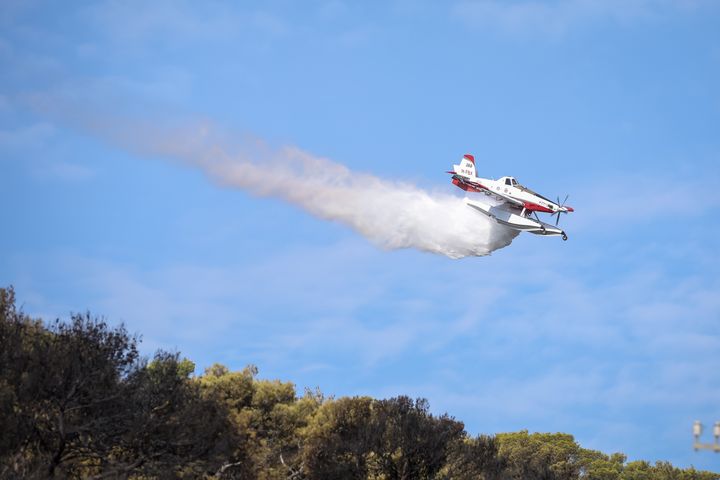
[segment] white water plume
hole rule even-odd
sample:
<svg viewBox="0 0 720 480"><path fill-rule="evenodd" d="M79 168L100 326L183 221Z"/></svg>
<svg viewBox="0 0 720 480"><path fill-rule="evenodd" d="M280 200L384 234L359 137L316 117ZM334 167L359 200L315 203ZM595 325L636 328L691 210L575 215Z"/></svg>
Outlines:
<svg viewBox="0 0 720 480"><path fill-rule="evenodd" d="M429 192L407 182L385 180L369 174L352 172L347 167L327 159L315 156L294 147L271 149L261 141L223 132L206 121L170 120L167 115L152 122L112 114L100 115L98 110L67 100L61 96L35 96L32 103L34 108L140 155L176 161L201 169L219 184L245 191L256 196L280 198L317 217L347 225L381 248L390 249L412 248L457 259L469 256L484 256L511 243L519 232L500 225L468 207L460 197L444 193Z"/></svg>
<svg viewBox="0 0 720 480"><path fill-rule="evenodd" d="M175 132L171 135L153 136L150 152L177 159L202 169L213 179L223 185L243 190L258 196L280 198L318 217L347 225L380 247L388 249L412 248L456 258L471 256L483 256L510 244L518 232L499 225L470 208L457 196L427 191L408 183L381 179L372 175L352 172L347 167L327 159L314 156L293 147L287 147L271 151L256 142L245 142L239 149L234 142L213 137L210 141L207 128L194 129L195 135Z"/></svg>

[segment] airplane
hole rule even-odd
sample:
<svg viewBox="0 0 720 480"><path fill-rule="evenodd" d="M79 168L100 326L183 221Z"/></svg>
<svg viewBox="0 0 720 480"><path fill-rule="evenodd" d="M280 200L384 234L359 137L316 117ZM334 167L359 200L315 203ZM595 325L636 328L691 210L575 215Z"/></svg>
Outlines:
<svg viewBox="0 0 720 480"><path fill-rule="evenodd" d="M466 198L465 203L475 210L488 216L498 223L520 231L526 231L537 235L556 236L561 236L565 242L568 238L565 232L558 227L560 214L574 212L574 208L564 205L568 197L562 202L554 202L519 184L514 177L502 177L497 180L476 177L475 159L473 155L465 154L458 165L453 165L453 171L448 171L452 176L452 183L466 192L482 193L500 202L496 205ZM542 222L536 212L549 213L557 216L555 225Z"/></svg>

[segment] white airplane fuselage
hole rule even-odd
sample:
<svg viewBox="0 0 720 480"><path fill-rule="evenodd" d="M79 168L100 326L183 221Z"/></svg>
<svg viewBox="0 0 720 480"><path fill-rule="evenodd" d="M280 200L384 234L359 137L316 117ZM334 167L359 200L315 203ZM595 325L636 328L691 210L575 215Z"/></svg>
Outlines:
<svg viewBox="0 0 720 480"><path fill-rule="evenodd" d="M529 211L536 211L548 213L565 212L570 212L574 211L572 207L562 206L540 195L521 185L512 177L502 177L497 180L490 179L474 176L458 174L455 175L461 178L467 182L465 185L472 188L464 188L456 182L454 177L454 183L465 190L472 191L476 191L490 195L497 193L498 197L506 196L522 202L524 207ZM472 184L478 184L485 188L477 188ZM519 204L518 208L523 208Z"/></svg>

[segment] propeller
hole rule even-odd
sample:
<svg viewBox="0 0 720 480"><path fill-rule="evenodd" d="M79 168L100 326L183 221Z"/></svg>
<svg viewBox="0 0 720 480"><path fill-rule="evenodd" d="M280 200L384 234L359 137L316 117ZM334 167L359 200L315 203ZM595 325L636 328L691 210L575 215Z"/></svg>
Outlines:
<svg viewBox="0 0 720 480"><path fill-rule="evenodd" d="M556 221L556 225L557 227L559 223L560 213L568 213L561 210L556 211L558 212L553 213L553 215L557 215ZM565 198L561 204L558 195L557 199L557 204L562 208L569 197L569 193Z"/></svg>

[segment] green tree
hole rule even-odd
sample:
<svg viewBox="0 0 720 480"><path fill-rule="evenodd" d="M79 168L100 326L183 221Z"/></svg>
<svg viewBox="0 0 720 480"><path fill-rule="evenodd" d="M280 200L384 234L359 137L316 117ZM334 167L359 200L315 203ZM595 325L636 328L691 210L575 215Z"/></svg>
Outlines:
<svg viewBox="0 0 720 480"><path fill-rule="evenodd" d="M445 466L437 477L443 480L497 480L504 478L506 463L499 455L498 448L498 443L494 437L481 435L474 438L465 438L454 443L451 449Z"/></svg>
<svg viewBox="0 0 720 480"><path fill-rule="evenodd" d="M297 398L295 387L292 383L257 379L258 369L252 365L239 372L232 372L222 365L216 364L207 369L198 380L206 395L211 395L227 407L237 437L241 439L246 453L243 461L226 470L237 478L282 479L299 475L303 468L301 454L303 439L301 433L306 426L310 417L323 401L322 395L317 392L307 391L303 397Z"/></svg>
<svg viewBox="0 0 720 480"><path fill-rule="evenodd" d="M680 472L680 480L718 480L720 477L720 475L711 472L703 471L697 471L693 466L688 469L684 470Z"/></svg>
<svg viewBox="0 0 720 480"><path fill-rule="evenodd" d="M135 339L129 336L123 327L109 329L105 323L85 315L73 315L68 324L56 320L46 330L18 315L7 327L19 333L22 338L21 346L9 345L13 352L12 366L17 369L7 382L8 371L3 371L6 385L10 385L14 402L14 423L24 426L20 437L14 438L15 456L23 460L25 475L32 476L74 475L90 461L108 452L114 438L118 433L119 419L124 414L123 402L125 397L121 382L134 370L138 356Z"/></svg>
<svg viewBox="0 0 720 480"><path fill-rule="evenodd" d="M258 369L251 365L236 373L217 363L194 377L195 364L178 353L158 352L150 362L139 357L136 337L89 314L73 315L68 322L55 321L48 324L30 318L17 308L13 288L0 290L0 479L79 478L187 478L259 480L365 479L376 480L496 480L500 479L535 480L720 480L716 473L677 468L668 462L627 461L622 453L607 454L581 448L570 434L518 432L468 438L462 423L446 415L432 416L426 400L400 397L383 400L362 397L327 399L318 391L307 390L299 397L292 382L258 379Z"/></svg>
<svg viewBox="0 0 720 480"><path fill-rule="evenodd" d="M304 471L309 479L341 478L350 480L367 478L368 472L367 461L376 442L375 437L379 436L376 423L371 421L373 400L368 397L348 397L335 400L327 401L318 408L310 423L306 428L304 434L305 438L303 456Z"/></svg>
<svg viewBox="0 0 720 480"><path fill-rule="evenodd" d="M235 442L226 412L220 403L203 398L197 385L188 378L191 369L188 361L178 361L178 354L158 353L150 366L139 359L136 340L121 326L113 328L88 314L72 316L69 322L55 321L46 326L16 310L13 289L0 289L0 426L3 432L0 444L0 478L80 478L139 475L171 477L196 476L212 471L228 459L228 444Z"/></svg>
<svg viewBox="0 0 720 480"><path fill-rule="evenodd" d="M610 456L595 450L580 449L579 457L580 457L579 463L581 464L581 477L590 480L620 480L626 458L623 454L617 453Z"/></svg>
<svg viewBox="0 0 720 480"><path fill-rule="evenodd" d="M180 359L177 353L158 352L148 366L135 371L125 382L127 413L121 420L122 433L117 437L111 454L101 460L102 473L124 476L130 473L147 477L178 478L196 478L219 470L224 465L235 462L242 456L241 443L236 436L224 405L213 398L202 394L200 385L188 378L188 362Z"/></svg>
<svg viewBox="0 0 720 480"><path fill-rule="evenodd" d="M621 475L621 480L653 480L653 475L652 467L647 461L634 461L626 464Z"/></svg>
<svg viewBox="0 0 720 480"><path fill-rule="evenodd" d="M507 463L506 478L521 480L532 479L555 480L572 480L578 478L581 470L580 453L580 448L571 435L559 433L536 433L530 434L525 430L519 432L498 434L497 438L500 445L499 454Z"/></svg>
<svg viewBox="0 0 720 480"><path fill-rule="evenodd" d="M0 433L0 478L32 478L48 474L39 452L34 452L32 447L35 436L34 427L27 402L32 399L32 393L27 390L25 377L28 373L30 363L29 340L42 333L42 323L31 319L16 308L14 291L12 287L5 289L0 287Z"/></svg>
<svg viewBox="0 0 720 480"><path fill-rule="evenodd" d="M375 438L374 458L370 469L372 473L390 480L432 479L444 465L451 447L465 435L463 424L446 415L435 417L429 413L429 405L426 399L413 400L405 396L398 397L374 402L372 420L374 424L374 430L380 432L380 436Z"/></svg>
<svg viewBox="0 0 720 480"><path fill-rule="evenodd" d="M407 397L400 397L384 400L373 400L367 397L353 397L327 402L318 410L306 432L305 448L303 454L305 470L309 479L338 478L361 479L365 478L402 479L430 479L435 477L443 467L454 444L464 438L463 424L445 415L436 418L429 413L427 401L422 399L415 401Z"/></svg>

